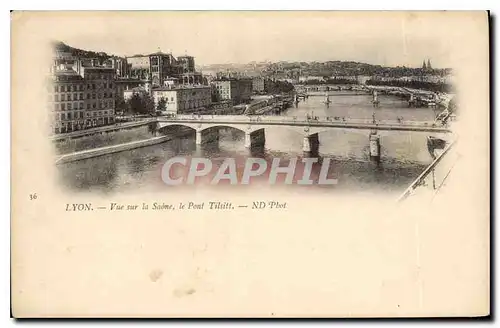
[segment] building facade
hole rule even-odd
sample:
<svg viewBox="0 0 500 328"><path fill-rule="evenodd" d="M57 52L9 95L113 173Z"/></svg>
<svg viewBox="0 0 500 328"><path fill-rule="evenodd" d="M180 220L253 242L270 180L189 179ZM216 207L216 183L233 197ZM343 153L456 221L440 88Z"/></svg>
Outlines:
<svg viewBox="0 0 500 328"><path fill-rule="evenodd" d="M268 80L263 77L256 77L252 79L252 91L255 93L263 93L265 92L267 88Z"/></svg>
<svg viewBox="0 0 500 328"><path fill-rule="evenodd" d="M203 75L195 70L195 61L193 56L180 56L176 59L171 53L156 52L148 55L137 55L130 57L126 57L127 63L128 63L127 68L129 72L128 77L138 80L147 80L151 82L153 88L165 86L165 80L172 78L177 78L180 84L203 84Z"/></svg>
<svg viewBox="0 0 500 328"><path fill-rule="evenodd" d="M115 91L116 89L115 96L115 100L119 100L121 97L124 101L125 99L125 94L124 96L125 91L144 85L143 81L132 79L119 79L115 80Z"/></svg>
<svg viewBox="0 0 500 328"><path fill-rule="evenodd" d="M123 97L124 101L128 101L129 100L136 94L142 97L149 94L148 90L142 86L137 86L139 87L136 87L129 89L123 91Z"/></svg>
<svg viewBox="0 0 500 328"><path fill-rule="evenodd" d="M129 77L136 80L149 80L151 71L150 56L136 55L131 57L126 57L127 62L129 66Z"/></svg>
<svg viewBox="0 0 500 328"><path fill-rule="evenodd" d="M195 72L195 62L194 57L185 55L186 56L179 56L177 57L178 63L179 65L182 69L181 73L191 73Z"/></svg>
<svg viewBox="0 0 500 328"><path fill-rule="evenodd" d="M251 79L219 79L212 82L212 92L214 97L217 101L228 100L232 100L233 105L249 102L251 99L252 91L253 87L253 83Z"/></svg>
<svg viewBox="0 0 500 328"><path fill-rule="evenodd" d="M179 85L177 86L173 86L158 88L152 90L153 97L156 107L162 98L166 101L166 105L165 112L172 114L177 114L190 113L206 109L211 105L211 90L209 86L200 85L196 86L187 86Z"/></svg>
<svg viewBox="0 0 500 328"><path fill-rule="evenodd" d="M76 72L71 65L61 65L58 67L54 68L49 89L49 106L52 112L52 131L55 133L65 133L114 123L115 117L115 104L114 95L115 91L114 80L114 71L112 68L96 67L81 67L80 73Z"/></svg>

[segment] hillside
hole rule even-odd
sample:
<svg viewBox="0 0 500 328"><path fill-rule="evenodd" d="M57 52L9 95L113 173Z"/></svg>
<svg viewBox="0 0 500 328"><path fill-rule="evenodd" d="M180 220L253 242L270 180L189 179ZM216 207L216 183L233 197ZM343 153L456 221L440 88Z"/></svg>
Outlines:
<svg viewBox="0 0 500 328"><path fill-rule="evenodd" d="M73 56L83 58L93 58L106 59L112 57L112 55L109 55L104 52L97 52L80 49L72 47L60 41L53 41L52 46L55 52L64 52L71 53Z"/></svg>

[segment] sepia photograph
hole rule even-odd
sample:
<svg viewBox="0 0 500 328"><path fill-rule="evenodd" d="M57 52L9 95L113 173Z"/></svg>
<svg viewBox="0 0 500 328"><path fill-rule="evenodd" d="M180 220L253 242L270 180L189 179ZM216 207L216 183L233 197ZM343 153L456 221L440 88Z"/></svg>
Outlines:
<svg viewBox="0 0 500 328"><path fill-rule="evenodd" d="M14 317L369 317L484 316L489 314L489 15L486 11L64 11L12 11L11 16L12 38L12 179L13 183L12 242L12 307Z"/></svg>

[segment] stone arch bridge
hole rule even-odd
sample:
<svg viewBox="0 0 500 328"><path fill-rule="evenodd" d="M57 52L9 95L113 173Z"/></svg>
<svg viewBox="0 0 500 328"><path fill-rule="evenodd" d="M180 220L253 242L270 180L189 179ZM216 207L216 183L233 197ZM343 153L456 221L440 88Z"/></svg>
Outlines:
<svg viewBox="0 0 500 328"><path fill-rule="evenodd" d="M333 129L350 129L367 130L371 131L370 141L376 140L376 146L379 147L379 137L374 138L377 131L408 131L434 133L451 133L449 126L443 126L439 123L431 121L424 122L420 121L385 120L355 119L349 119L333 117L324 117L313 119L315 120L294 117L274 116L212 115L178 115L172 118L170 117L158 117L156 120L156 134L161 134L163 130L171 126L183 126L188 127L196 131L196 144L200 145L205 142L210 131L214 128L230 127L241 131L245 133L245 147L250 147L265 140L265 128L275 126L285 126L303 135L303 150L307 152L311 150L316 144L319 144L319 133Z"/></svg>

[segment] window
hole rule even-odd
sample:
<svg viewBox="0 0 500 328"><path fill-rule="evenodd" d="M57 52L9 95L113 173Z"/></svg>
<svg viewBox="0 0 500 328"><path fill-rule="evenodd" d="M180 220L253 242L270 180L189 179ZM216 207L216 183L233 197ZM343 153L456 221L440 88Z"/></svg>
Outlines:
<svg viewBox="0 0 500 328"><path fill-rule="evenodd" d="M92 85L92 89L95 90L96 88L96 84L93 83Z"/></svg>
<svg viewBox="0 0 500 328"><path fill-rule="evenodd" d="M90 113L87 113L87 117L90 117Z"/></svg>
<svg viewBox="0 0 500 328"><path fill-rule="evenodd" d="M107 92L104 92L104 98L107 98Z"/></svg>
<svg viewBox="0 0 500 328"><path fill-rule="evenodd" d="M112 83L110 82L108 86L111 90L112 87Z"/></svg>
<svg viewBox="0 0 500 328"><path fill-rule="evenodd" d="M83 100L83 93L80 93L79 96L79 100Z"/></svg>
<svg viewBox="0 0 500 328"><path fill-rule="evenodd" d="M59 87L58 86L54 86L54 92L58 93L57 92L59 91Z"/></svg>
<svg viewBox="0 0 500 328"><path fill-rule="evenodd" d="M54 110L57 110L55 111L59 110L59 104L54 104Z"/></svg>
<svg viewBox="0 0 500 328"><path fill-rule="evenodd" d="M61 101L65 101L66 100L65 95L66 94L62 94L61 97Z"/></svg>
<svg viewBox="0 0 500 328"><path fill-rule="evenodd" d="M72 120L72 116L71 112L68 112L67 116L69 121L71 118Z"/></svg>
<svg viewBox="0 0 500 328"><path fill-rule="evenodd" d="M79 109L83 109L84 107L84 106L83 102L80 102L79 105Z"/></svg>
<svg viewBox="0 0 500 328"><path fill-rule="evenodd" d="M174 101L174 97L171 97L171 101Z"/></svg>
<svg viewBox="0 0 500 328"><path fill-rule="evenodd" d="M67 105L68 110L71 110L72 109L72 105L73 104L69 103Z"/></svg>
<svg viewBox="0 0 500 328"><path fill-rule="evenodd" d="M108 112L106 111L104 111L104 115L107 115Z"/></svg>
<svg viewBox="0 0 500 328"><path fill-rule="evenodd" d="M96 104L95 101L92 105L92 108L96 108Z"/></svg>
<svg viewBox="0 0 500 328"><path fill-rule="evenodd" d="M65 113L61 113L61 120L65 120L66 118Z"/></svg>
<svg viewBox="0 0 500 328"><path fill-rule="evenodd" d="M97 114L94 110L93 115L95 118Z"/></svg>
<svg viewBox="0 0 500 328"><path fill-rule="evenodd" d="M82 85L80 85L79 90L82 91L84 90L84 86Z"/></svg>
<svg viewBox="0 0 500 328"><path fill-rule="evenodd" d="M96 99L96 95L94 92L92 95L92 99Z"/></svg>
<svg viewBox="0 0 500 328"><path fill-rule="evenodd" d="M61 105L61 110L65 110L65 105L63 102Z"/></svg>
<svg viewBox="0 0 500 328"><path fill-rule="evenodd" d="M83 118L85 116L83 114L85 113L81 112L80 113L80 118Z"/></svg>
<svg viewBox="0 0 500 328"><path fill-rule="evenodd" d="M91 94L87 93L87 99L90 99L90 95Z"/></svg>

